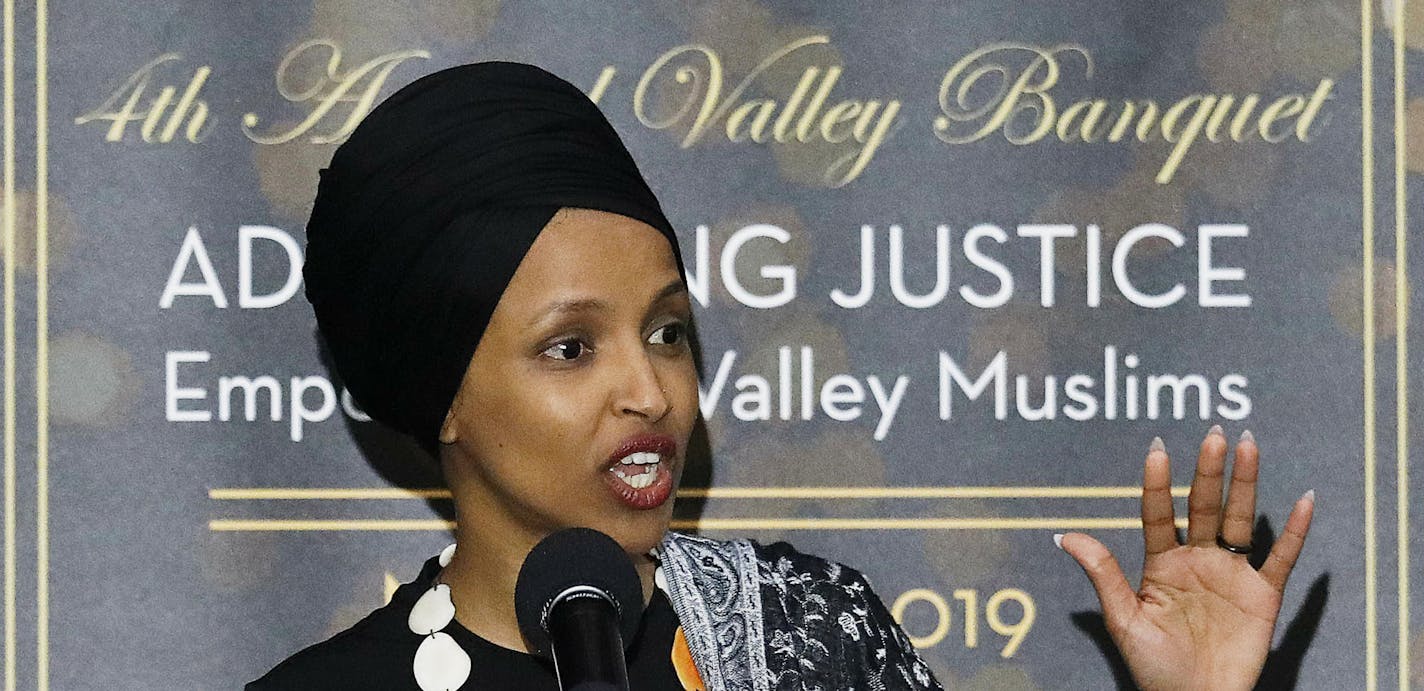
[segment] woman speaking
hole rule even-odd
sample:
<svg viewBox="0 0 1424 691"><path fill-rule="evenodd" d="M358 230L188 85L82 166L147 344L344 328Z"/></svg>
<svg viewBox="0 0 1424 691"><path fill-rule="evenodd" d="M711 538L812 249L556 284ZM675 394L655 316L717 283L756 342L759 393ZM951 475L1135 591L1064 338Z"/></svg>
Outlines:
<svg viewBox="0 0 1424 691"><path fill-rule="evenodd" d="M374 419L416 438L437 457L454 500L457 539L382 607L346 631L291 656L248 689L558 689L553 666L528 652L514 609L515 580L530 549L551 533L569 527L590 527L612 537L633 562L646 604L626 654L631 689L930 689L941 688L861 573L781 544L714 540L668 532L673 504L697 415L698 374L690 338L691 306L675 232L614 129L580 89L533 65L491 61L447 69L407 85L370 113L324 169L308 229L305 288L336 368L357 401ZM1222 503L1227 438L1214 427L1200 444L1185 545L1175 532L1167 453L1156 439L1146 455L1142 499L1146 559L1142 584L1134 590L1104 545L1082 533L1054 537L1088 574L1100 598L1108 629L1142 688L1249 689L1261 672L1280 607L1281 594L1311 522L1313 493L1300 498L1261 570L1247 562L1254 515L1258 449L1248 432L1236 444L1228 498Z"/></svg>

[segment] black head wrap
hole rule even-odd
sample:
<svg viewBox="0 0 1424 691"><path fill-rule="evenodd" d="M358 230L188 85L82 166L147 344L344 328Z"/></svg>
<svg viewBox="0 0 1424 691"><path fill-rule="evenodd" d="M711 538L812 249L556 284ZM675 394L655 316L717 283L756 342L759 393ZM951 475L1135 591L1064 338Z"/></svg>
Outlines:
<svg viewBox="0 0 1424 691"><path fill-rule="evenodd" d="M536 66L507 62L486 62L441 70L405 86L370 112L324 168L306 236L305 289L337 371L359 406L375 419L413 436L428 449L436 448L439 430L498 300L536 236L560 207L579 207L613 212L644 222L663 233L679 257L674 231L620 138L598 108L577 87Z"/></svg>

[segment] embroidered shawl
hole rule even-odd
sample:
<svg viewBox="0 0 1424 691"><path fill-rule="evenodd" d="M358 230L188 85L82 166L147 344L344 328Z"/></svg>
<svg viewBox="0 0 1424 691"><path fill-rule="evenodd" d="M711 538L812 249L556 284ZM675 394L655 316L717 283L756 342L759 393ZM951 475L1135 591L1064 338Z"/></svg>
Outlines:
<svg viewBox="0 0 1424 691"><path fill-rule="evenodd" d="M708 691L941 690L940 686L862 574L848 567L795 551L784 542L764 545L748 540L720 541L668 532L658 550L668 595L686 636L690 652Z"/></svg>

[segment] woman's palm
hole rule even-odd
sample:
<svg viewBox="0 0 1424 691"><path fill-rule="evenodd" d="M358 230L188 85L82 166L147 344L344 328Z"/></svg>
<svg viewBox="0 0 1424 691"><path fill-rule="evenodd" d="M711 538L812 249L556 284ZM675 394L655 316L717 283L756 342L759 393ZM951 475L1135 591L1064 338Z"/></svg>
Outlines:
<svg viewBox="0 0 1424 691"><path fill-rule="evenodd" d="M1203 443L1189 501L1190 513L1187 544L1178 544L1171 501L1168 459L1159 441L1154 441L1144 472L1143 517L1146 552L1142 583L1134 592L1108 550L1093 538L1076 533L1063 536L1061 544L1084 567L1100 596L1108 629L1139 685L1145 689L1250 688L1258 677L1269 650L1284 585L1305 537L1313 508L1313 492L1297 501L1283 533L1259 572L1245 557L1217 546L1218 533L1227 544L1248 545L1253 527L1257 450L1248 432L1237 445L1230 496L1223 512L1221 498L1226 441L1216 427Z"/></svg>
<svg viewBox="0 0 1424 691"><path fill-rule="evenodd" d="M1126 628L1113 636L1142 687L1170 686L1172 681L1210 676L1210 666L1227 666L1257 676L1267 653L1281 597L1249 564L1214 546L1209 548L1183 546L1152 558L1146 566L1142 585L1138 590L1139 610L1127 619Z"/></svg>

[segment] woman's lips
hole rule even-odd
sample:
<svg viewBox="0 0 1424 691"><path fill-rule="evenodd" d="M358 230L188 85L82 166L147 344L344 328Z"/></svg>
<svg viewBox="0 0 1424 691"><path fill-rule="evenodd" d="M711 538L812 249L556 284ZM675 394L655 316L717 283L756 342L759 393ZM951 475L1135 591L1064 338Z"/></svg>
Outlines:
<svg viewBox="0 0 1424 691"><path fill-rule="evenodd" d="M608 459L604 474L607 485L615 497L631 508L638 509L656 508L666 502L672 493L672 475L670 467L676 457L677 445L674 439L665 435L640 435L626 439Z"/></svg>

